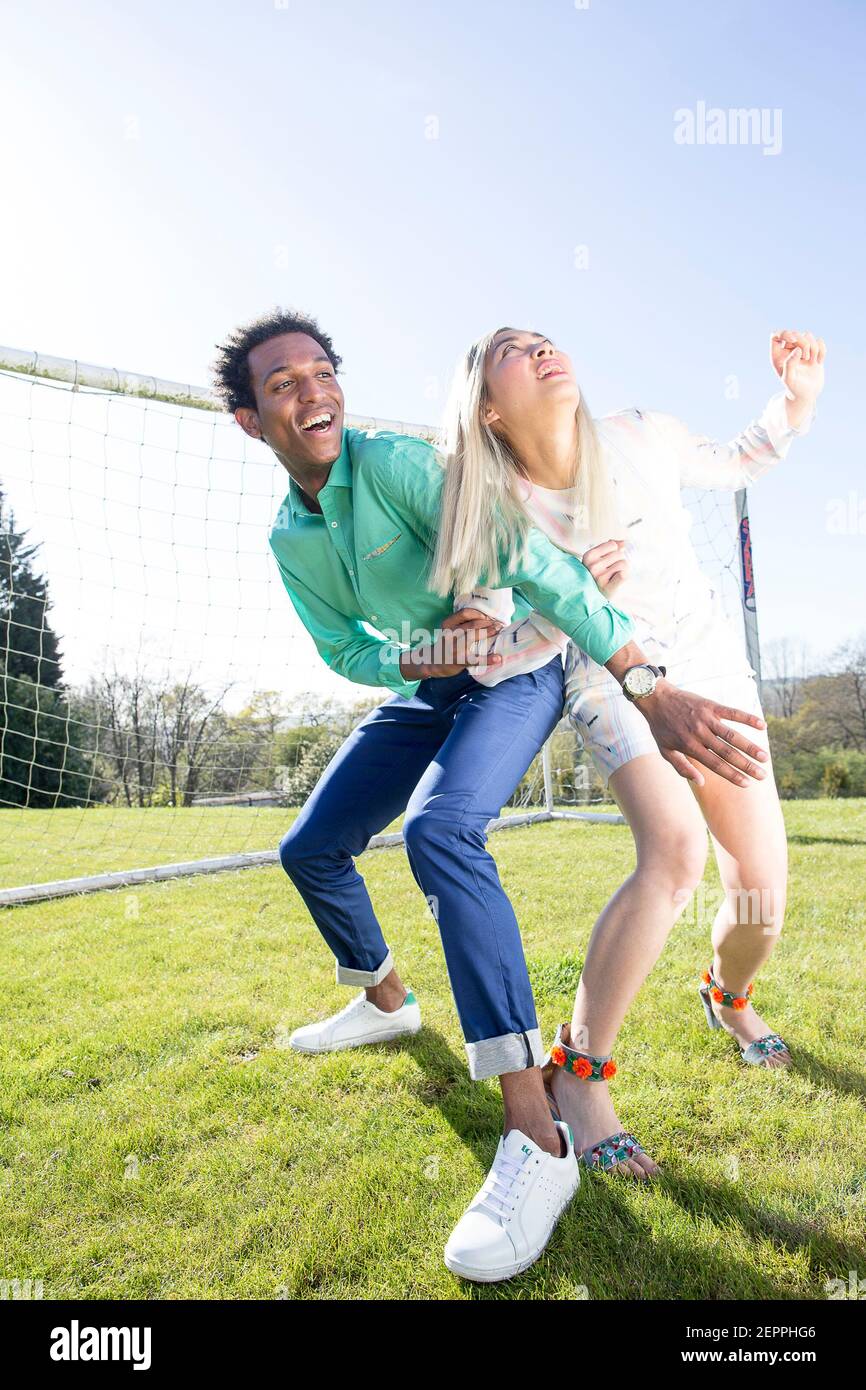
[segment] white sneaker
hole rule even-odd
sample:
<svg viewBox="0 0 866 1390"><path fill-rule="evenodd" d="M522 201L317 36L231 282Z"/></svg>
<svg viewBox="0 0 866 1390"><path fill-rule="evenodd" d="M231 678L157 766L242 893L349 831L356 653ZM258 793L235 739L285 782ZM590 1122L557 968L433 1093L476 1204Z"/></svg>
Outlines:
<svg viewBox="0 0 866 1390"><path fill-rule="evenodd" d="M342 1010L325 1020L298 1028L290 1036L289 1045L296 1050L308 1053L322 1053L346 1049L369 1043L378 1043L417 1033L421 1026L420 1008L414 995L410 990L400 1008L392 1012L382 1011L368 1001L363 991Z"/></svg>
<svg viewBox="0 0 866 1390"><path fill-rule="evenodd" d="M501 1139L488 1177L450 1236L444 1256L447 1269L465 1278L481 1282L493 1282L508 1279L528 1268L542 1254L559 1217L579 1186L580 1177L571 1131L563 1121L556 1125L566 1145L566 1156L558 1158L547 1153L517 1129Z"/></svg>

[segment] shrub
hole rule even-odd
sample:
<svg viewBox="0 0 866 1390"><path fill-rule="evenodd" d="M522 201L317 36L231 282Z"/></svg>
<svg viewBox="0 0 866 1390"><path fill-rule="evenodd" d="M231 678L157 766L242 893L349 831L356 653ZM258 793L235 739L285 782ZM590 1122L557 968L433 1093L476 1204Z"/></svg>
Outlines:
<svg viewBox="0 0 866 1390"><path fill-rule="evenodd" d="M848 770L842 762L831 762L824 767L822 781L822 791L825 796L835 798L848 792L850 785Z"/></svg>
<svg viewBox="0 0 866 1390"><path fill-rule="evenodd" d="M796 773L791 769L787 769L780 777L778 783L780 797L784 799L792 799L796 797L798 793L799 785Z"/></svg>
<svg viewBox="0 0 866 1390"><path fill-rule="evenodd" d="M302 805L311 793L328 764L344 741L340 735L328 734L303 746L297 766L285 778L282 789L288 805Z"/></svg>

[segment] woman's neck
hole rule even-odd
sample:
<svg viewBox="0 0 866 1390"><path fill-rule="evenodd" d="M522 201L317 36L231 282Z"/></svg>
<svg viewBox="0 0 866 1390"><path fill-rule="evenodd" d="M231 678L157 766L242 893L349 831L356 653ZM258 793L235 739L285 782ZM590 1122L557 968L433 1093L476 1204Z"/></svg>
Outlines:
<svg viewBox="0 0 866 1390"><path fill-rule="evenodd" d="M553 490L561 490L573 486L578 443L578 423L573 411L563 419L530 424L525 429L513 434L512 447L516 455L522 462L529 480L535 485Z"/></svg>

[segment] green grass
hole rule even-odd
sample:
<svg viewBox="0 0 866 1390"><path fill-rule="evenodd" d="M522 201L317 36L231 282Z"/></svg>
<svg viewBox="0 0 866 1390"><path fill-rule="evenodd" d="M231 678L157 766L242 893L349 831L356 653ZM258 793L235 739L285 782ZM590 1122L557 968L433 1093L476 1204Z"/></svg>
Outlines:
<svg viewBox="0 0 866 1390"><path fill-rule="evenodd" d="M436 930L399 850L369 854L362 864L403 974L420 996L426 1028L408 1044L314 1058L293 1054L284 1043L293 1026L344 1004L349 994L334 985L332 960L280 867L180 881L7 910L3 915L0 1129L0 1278L43 1279L46 1298L577 1298L585 1286L591 1299L823 1298L824 1280L866 1270L866 1161L863 1154L864 1029L862 884L866 878L866 803L842 801L786 804L792 855L792 907L778 951L758 981L758 1007L793 1046L792 1073L743 1068L730 1041L706 1029L696 996L697 974L707 962L708 922L685 916L632 1010L617 1046L620 1116L665 1166L665 1180L650 1188L588 1175L539 1264L509 1284L480 1290L453 1279L440 1260L447 1234L490 1165L501 1111L495 1083L470 1083ZM567 1013L593 917L633 862L626 829L557 824L506 832L490 842L520 916L545 1038ZM256 846L279 839L285 812L256 813ZM64 872L82 872L78 847L59 848ZM145 863L166 825L132 861ZM30 879L20 843L12 867ZM128 843L144 844L131 818ZM172 859L187 852L172 838Z"/></svg>
<svg viewBox="0 0 866 1390"><path fill-rule="evenodd" d="M0 809L0 887L12 887L106 872L276 848L285 830L298 811L275 808L155 808L129 809L112 805L80 809L34 810Z"/></svg>
<svg viewBox="0 0 866 1390"><path fill-rule="evenodd" d="M298 812L295 808L192 807L131 809L114 805L82 809L30 810L25 808L0 810L0 887L13 887L120 870L224 856L244 852L276 849L283 834ZM403 816L396 818L385 830L399 830ZM611 802L598 808L608 812L617 810ZM515 813L522 808L505 808L504 814Z"/></svg>

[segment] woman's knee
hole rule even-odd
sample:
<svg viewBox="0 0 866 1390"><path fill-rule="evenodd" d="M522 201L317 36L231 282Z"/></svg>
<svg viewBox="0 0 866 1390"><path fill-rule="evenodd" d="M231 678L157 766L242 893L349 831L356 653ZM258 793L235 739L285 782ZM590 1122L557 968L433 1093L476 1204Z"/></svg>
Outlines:
<svg viewBox="0 0 866 1390"><path fill-rule="evenodd" d="M707 833L702 821L668 821L662 820L650 836L645 836L643 842L638 844L638 871L652 875L656 880L661 880L676 901L684 901L696 888L703 878L708 852Z"/></svg>

